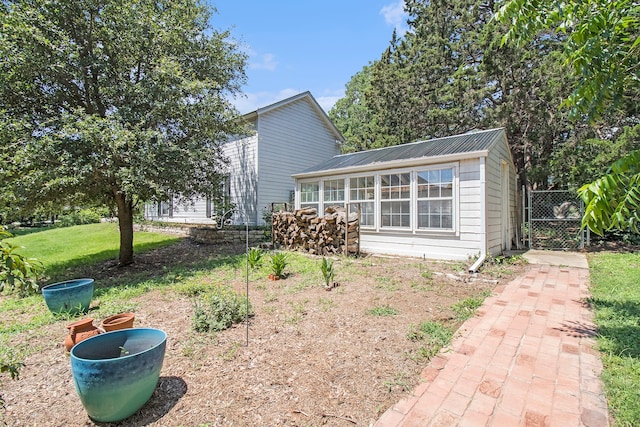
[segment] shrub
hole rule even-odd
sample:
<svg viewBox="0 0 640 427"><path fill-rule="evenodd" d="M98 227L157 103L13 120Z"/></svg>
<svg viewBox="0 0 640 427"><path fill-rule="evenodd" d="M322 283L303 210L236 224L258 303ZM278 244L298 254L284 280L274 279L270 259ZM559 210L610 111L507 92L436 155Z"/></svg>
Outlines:
<svg viewBox="0 0 640 427"><path fill-rule="evenodd" d="M58 218L57 224L64 227L76 225L80 225L94 223L99 223L102 217L107 213L103 209L93 208L85 209L74 210L66 213L62 215Z"/></svg>
<svg viewBox="0 0 640 427"><path fill-rule="evenodd" d="M331 259L323 257L320 268L327 288L331 287L332 285L335 273L334 271L333 262Z"/></svg>
<svg viewBox="0 0 640 427"><path fill-rule="evenodd" d="M34 258L29 258L16 252L23 247L21 247L5 241L0 241L0 292L17 293L20 298L39 291L38 279L44 271L44 265L39 261ZM2 226L0 226L0 240L4 238L13 236Z"/></svg>
<svg viewBox="0 0 640 427"><path fill-rule="evenodd" d="M278 277L282 277L285 269L287 265L287 258L286 253L282 252L278 252L271 254L270 259L271 264L270 267L273 274Z"/></svg>
<svg viewBox="0 0 640 427"><path fill-rule="evenodd" d="M194 304L194 314L192 322L193 329L198 332L221 331L227 329L232 325L240 322L245 319L248 310L248 315L253 315L251 305L246 296L240 294L225 286L218 286L211 289L206 293L198 297Z"/></svg>
<svg viewBox="0 0 640 427"><path fill-rule="evenodd" d="M259 248L255 247L252 247L247 254L247 260L250 267L250 268L255 269L261 266L262 262L262 259L264 255L264 251Z"/></svg>

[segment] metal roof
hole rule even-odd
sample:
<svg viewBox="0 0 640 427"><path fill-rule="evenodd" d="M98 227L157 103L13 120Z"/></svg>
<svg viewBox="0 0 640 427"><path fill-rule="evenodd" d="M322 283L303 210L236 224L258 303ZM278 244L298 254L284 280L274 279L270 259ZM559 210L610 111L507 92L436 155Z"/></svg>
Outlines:
<svg viewBox="0 0 640 427"><path fill-rule="evenodd" d="M414 160L483 152L487 152L490 148L504 137L504 128L499 128L490 130L474 131L464 134L393 146L347 154L339 155L293 176L310 175L316 175L324 171L337 171L341 169L347 169L371 167L382 168L385 163L393 163L405 160Z"/></svg>

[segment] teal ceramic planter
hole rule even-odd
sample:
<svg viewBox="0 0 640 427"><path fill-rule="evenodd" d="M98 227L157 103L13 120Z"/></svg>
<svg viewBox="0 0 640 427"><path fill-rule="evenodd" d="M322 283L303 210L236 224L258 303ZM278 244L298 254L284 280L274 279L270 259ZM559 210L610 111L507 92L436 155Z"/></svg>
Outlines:
<svg viewBox="0 0 640 427"><path fill-rule="evenodd" d="M98 335L80 342L72 348L70 355L72 373L75 387L82 403L91 419L100 422L113 422L122 420L134 414L150 399L157 384L166 349L166 333L162 330L146 328L132 328L119 330Z"/></svg>
<svg viewBox="0 0 640 427"><path fill-rule="evenodd" d="M71 314L86 313L93 297L94 287L94 279L86 278L81 279L77 279L51 284L43 287L41 291L47 306L51 312L55 314L63 312Z"/></svg>

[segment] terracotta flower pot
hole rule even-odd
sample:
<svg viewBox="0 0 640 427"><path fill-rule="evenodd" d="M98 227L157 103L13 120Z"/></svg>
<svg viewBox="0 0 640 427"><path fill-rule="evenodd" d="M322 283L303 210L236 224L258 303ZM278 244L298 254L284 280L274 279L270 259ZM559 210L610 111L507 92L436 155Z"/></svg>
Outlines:
<svg viewBox="0 0 640 427"><path fill-rule="evenodd" d="M94 318L86 318L72 323L67 326L69 333L65 339L64 343L66 351L70 352L74 345L101 332L93 323Z"/></svg>
<svg viewBox="0 0 640 427"><path fill-rule="evenodd" d="M102 325L103 329L107 332L123 329L132 328L134 321L135 317L134 313L121 313L106 318L102 321Z"/></svg>

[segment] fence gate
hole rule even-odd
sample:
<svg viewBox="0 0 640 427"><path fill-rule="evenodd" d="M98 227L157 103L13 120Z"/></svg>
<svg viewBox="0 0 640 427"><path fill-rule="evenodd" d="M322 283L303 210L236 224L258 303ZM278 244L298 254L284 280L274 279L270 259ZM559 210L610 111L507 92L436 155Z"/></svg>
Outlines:
<svg viewBox="0 0 640 427"><path fill-rule="evenodd" d="M581 221L584 211L583 201L570 191L556 190L546 190L536 191L530 190L528 194L528 215L523 215L528 221L528 226L524 224L523 230L528 230L529 248L534 249L567 249L574 250L583 248L588 237L585 231L581 229Z"/></svg>

